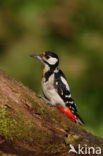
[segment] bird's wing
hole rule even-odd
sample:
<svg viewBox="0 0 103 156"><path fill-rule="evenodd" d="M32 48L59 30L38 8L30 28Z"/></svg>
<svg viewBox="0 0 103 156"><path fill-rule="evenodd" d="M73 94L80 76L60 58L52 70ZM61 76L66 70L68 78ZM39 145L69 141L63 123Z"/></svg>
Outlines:
<svg viewBox="0 0 103 156"><path fill-rule="evenodd" d="M74 102L74 100L73 100L71 95L69 86L65 77L62 71L58 69L58 70L55 74L55 79L54 84L55 88L57 91L60 97L62 98L65 103L66 107L70 107L69 108L72 112L76 114L77 110L76 105Z"/></svg>

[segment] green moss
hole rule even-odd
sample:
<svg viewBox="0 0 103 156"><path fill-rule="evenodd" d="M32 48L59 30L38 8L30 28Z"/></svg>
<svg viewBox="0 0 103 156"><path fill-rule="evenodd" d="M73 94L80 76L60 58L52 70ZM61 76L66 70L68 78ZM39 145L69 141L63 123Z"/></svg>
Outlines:
<svg viewBox="0 0 103 156"><path fill-rule="evenodd" d="M65 145L63 144L48 144L48 145L45 151L44 152L45 154L50 153L54 154L57 153L58 153L64 150L65 149Z"/></svg>
<svg viewBox="0 0 103 156"><path fill-rule="evenodd" d="M40 106L40 107L37 108L37 112L41 114L40 115L44 118L49 118L50 116L48 113L44 108Z"/></svg>
<svg viewBox="0 0 103 156"><path fill-rule="evenodd" d="M11 113L6 110L7 109L3 107L1 108L0 109L0 135L7 139L11 140L18 139L23 139L27 140L32 141L32 138L30 137L31 133L31 129L34 129L36 126L36 124L32 122L33 123L26 121L23 120L21 115L15 116Z"/></svg>
<svg viewBox="0 0 103 156"><path fill-rule="evenodd" d="M16 116L13 114L7 111L6 108L2 107L1 109L0 107L0 135L4 137L6 139L11 141L18 140L22 141L26 143L30 143L30 144L34 142L37 144L41 144L42 145L46 144L46 143L51 141L51 137L50 134L44 132L44 130L40 128L37 124L32 121L33 122L25 120L24 120L21 114L16 115Z"/></svg>
<svg viewBox="0 0 103 156"><path fill-rule="evenodd" d="M65 138L65 143L68 144L74 144L75 143L78 138L79 140L79 136L77 135L72 134L68 134Z"/></svg>
<svg viewBox="0 0 103 156"><path fill-rule="evenodd" d="M1 150L0 152L0 156L3 156L3 152Z"/></svg>

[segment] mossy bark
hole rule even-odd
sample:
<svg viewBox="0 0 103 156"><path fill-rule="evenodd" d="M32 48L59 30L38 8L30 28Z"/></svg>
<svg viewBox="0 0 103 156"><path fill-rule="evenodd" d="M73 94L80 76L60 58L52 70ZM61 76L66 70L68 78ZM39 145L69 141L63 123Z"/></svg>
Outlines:
<svg viewBox="0 0 103 156"><path fill-rule="evenodd" d="M62 156L73 155L72 153L68 153L69 149L69 144L72 144L76 149L78 144L90 146L96 147L97 146L101 147L103 153L103 139L92 134L82 127L74 123L73 123L62 114L54 107L51 107L47 104L41 99L32 91L27 88L6 73L4 71L0 70L0 103L1 115L0 120L1 120L6 122L2 122L0 130L0 155L13 155L30 156L28 155L35 156L40 156L38 155L45 156ZM2 126L6 126L7 131L3 128L2 130Z"/></svg>

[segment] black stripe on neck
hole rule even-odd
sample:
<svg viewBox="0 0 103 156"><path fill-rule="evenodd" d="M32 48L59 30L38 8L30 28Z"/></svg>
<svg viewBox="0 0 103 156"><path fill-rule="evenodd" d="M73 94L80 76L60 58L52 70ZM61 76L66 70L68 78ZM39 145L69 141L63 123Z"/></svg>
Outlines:
<svg viewBox="0 0 103 156"><path fill-rule="evenodd" d="M45 82L48 81L49 77L51 76L58 65L58 61L56 64L52 65L51 66L48 62L44 61L50 68L50 70L45 73L45 80L46 78Z"/></svg>
<svg viewBox="0 0 103 156"><path fill-rule="evenodd" d="M52 66L54 67L49 68L51 69L45 73L45 80L46 78L45 82L48 81L49 78L53 73L56 67Z"/></svg>
<svg viewBox="0 0 103 156"><path fill-rule="evenodd" d="M53 72L50 70L49 71L45 73L45 80L46 78L45 82L48 81L49 77L51 76Z"/></svg>

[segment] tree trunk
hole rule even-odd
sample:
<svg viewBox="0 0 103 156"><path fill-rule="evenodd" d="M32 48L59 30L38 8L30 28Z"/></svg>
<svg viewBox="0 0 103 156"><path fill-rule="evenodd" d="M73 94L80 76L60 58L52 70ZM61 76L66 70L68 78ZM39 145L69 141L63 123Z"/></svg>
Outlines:
<svg viewBox="0 0 103 156"><path fill-rule="evenodd" d="M76 155L75 153L71 152L69 153L70 146L68 145L72 144L78 152L78 143L81 146L86 147L84 148L93 146L94 148L99 147L101 147L103 153L103 139L92 134L82 127L74 123L73 123L62 114L54 107L51 107L47 104L35 94L35 93L24 86L19 82L18 82L13 78L1 70L0 71L0 155L15 156L19 155L24 156L69 156ZM91 149L91 156L93 152ZM85 149L82 150L85 151Z"/></svg>

